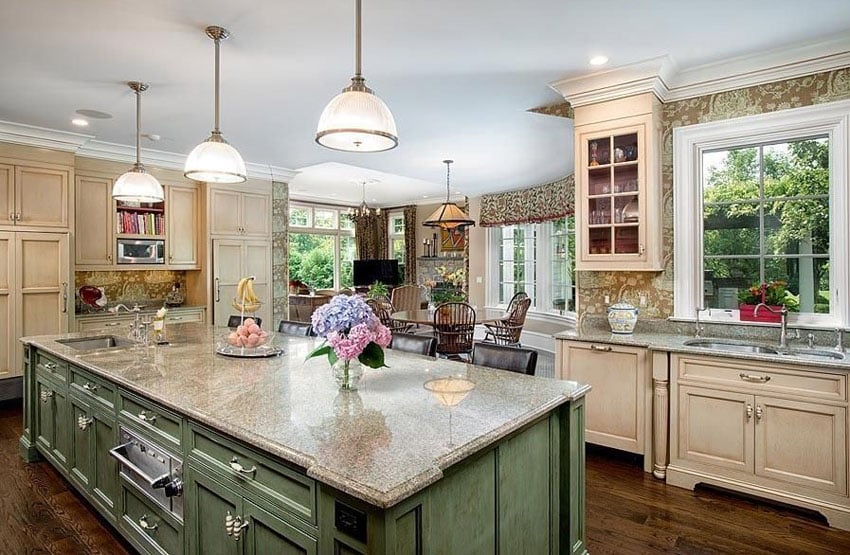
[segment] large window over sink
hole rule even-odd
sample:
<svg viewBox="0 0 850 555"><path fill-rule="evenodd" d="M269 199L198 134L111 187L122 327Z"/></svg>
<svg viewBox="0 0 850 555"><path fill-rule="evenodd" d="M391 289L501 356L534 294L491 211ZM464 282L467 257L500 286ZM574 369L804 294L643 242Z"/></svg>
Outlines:
<svg viewBox="0 0 850 555"><path fill-rule="evenodd" d="M674 174L675 316L694 319L698 308L707 309L701 316L723 321L740 321L739 305L757 303L748 293L766 285L783 292L773 296L789 309L789 322L808 325L845 326L850 323L847 297L850 274L848 267L848 172L847 133L850 120L850 101L827 104L674 129Z"/></svg>

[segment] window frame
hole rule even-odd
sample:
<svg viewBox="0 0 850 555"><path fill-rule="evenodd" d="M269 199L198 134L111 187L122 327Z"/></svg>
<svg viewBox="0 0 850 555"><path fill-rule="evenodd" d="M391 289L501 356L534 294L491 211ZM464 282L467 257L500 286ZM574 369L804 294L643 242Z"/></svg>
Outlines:
<svg viewBox="0 0 850 555"><path fill-rule="evenodd" d="M297 233L302 234L321 235L334 237L334 266L333 289L338 290L342 289L341 280L342 248L341 237L355 237L354 229L344 229L340 227L341 218L347 213L349 207L314 204L298 201L290 201L287 213L288 218L291 208L298 208L307 210L308 226L302 226L288 225L289 234ZM335 212L335 228L319 228L314 226L314 210L331 211ZM287 250L289 247L289 240L287 239ZM287 251L287 258L290 253Z"/></svg>
<svg viewBox="0 0 850 555"><path fill-rule="evenodd" d="M848 138L850 134L850 99L822 104L675 128L673 132L674 236L674 319L695 320L698 300L702 296L703 273L703 219L702 164L703 152L824 136L829 139L830 175L830 261L843 261L830 264L830 286L831 298L829 314L806 313L789 315L789 323L814 327L832 328L850 326L850 270L847 263L850 258L850 240L839 235L850 223L850 192L846 184L850 170L850 156ZM740 324L738 310L713 309L700 312L700 319Z"/></svg>

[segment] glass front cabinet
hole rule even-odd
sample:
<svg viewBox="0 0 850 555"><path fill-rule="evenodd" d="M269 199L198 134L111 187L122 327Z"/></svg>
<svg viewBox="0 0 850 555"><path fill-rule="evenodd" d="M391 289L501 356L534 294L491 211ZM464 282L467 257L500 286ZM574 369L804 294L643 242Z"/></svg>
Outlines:
<svg viewBox="0 0 850 555"><path fill-rule="evenodd" d="M577 109L576 137L577 237L577 255L576 266L578 270L632 270L661 271L661 202L658 155L658 141L652 115L638 116L579 126Z"/></svg>

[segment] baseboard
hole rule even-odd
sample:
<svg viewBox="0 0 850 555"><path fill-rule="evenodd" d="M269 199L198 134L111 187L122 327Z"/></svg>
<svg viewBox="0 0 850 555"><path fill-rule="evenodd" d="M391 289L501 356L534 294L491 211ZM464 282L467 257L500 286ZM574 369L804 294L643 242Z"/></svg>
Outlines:
<svg viewBox="0 0 850 555"><path fill-rule="evenodd" d="M4 401L14 399L18 399L23 397L23 377L21 376L9 378L0 380L0 401Z"/></svg>

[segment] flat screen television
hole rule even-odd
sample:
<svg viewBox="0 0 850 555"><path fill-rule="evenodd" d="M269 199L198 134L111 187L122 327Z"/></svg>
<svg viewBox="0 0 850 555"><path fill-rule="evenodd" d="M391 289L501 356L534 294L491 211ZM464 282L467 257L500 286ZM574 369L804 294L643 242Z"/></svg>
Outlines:
<svg viewBox="0 0 850 555"><path fill-rule="evenodd" d="M376 280L386 285L397 286L400 282L398 260L394 259L381 259L377 260L353 260L353 282L355 286L367 286L373 284Z"/></svg>

